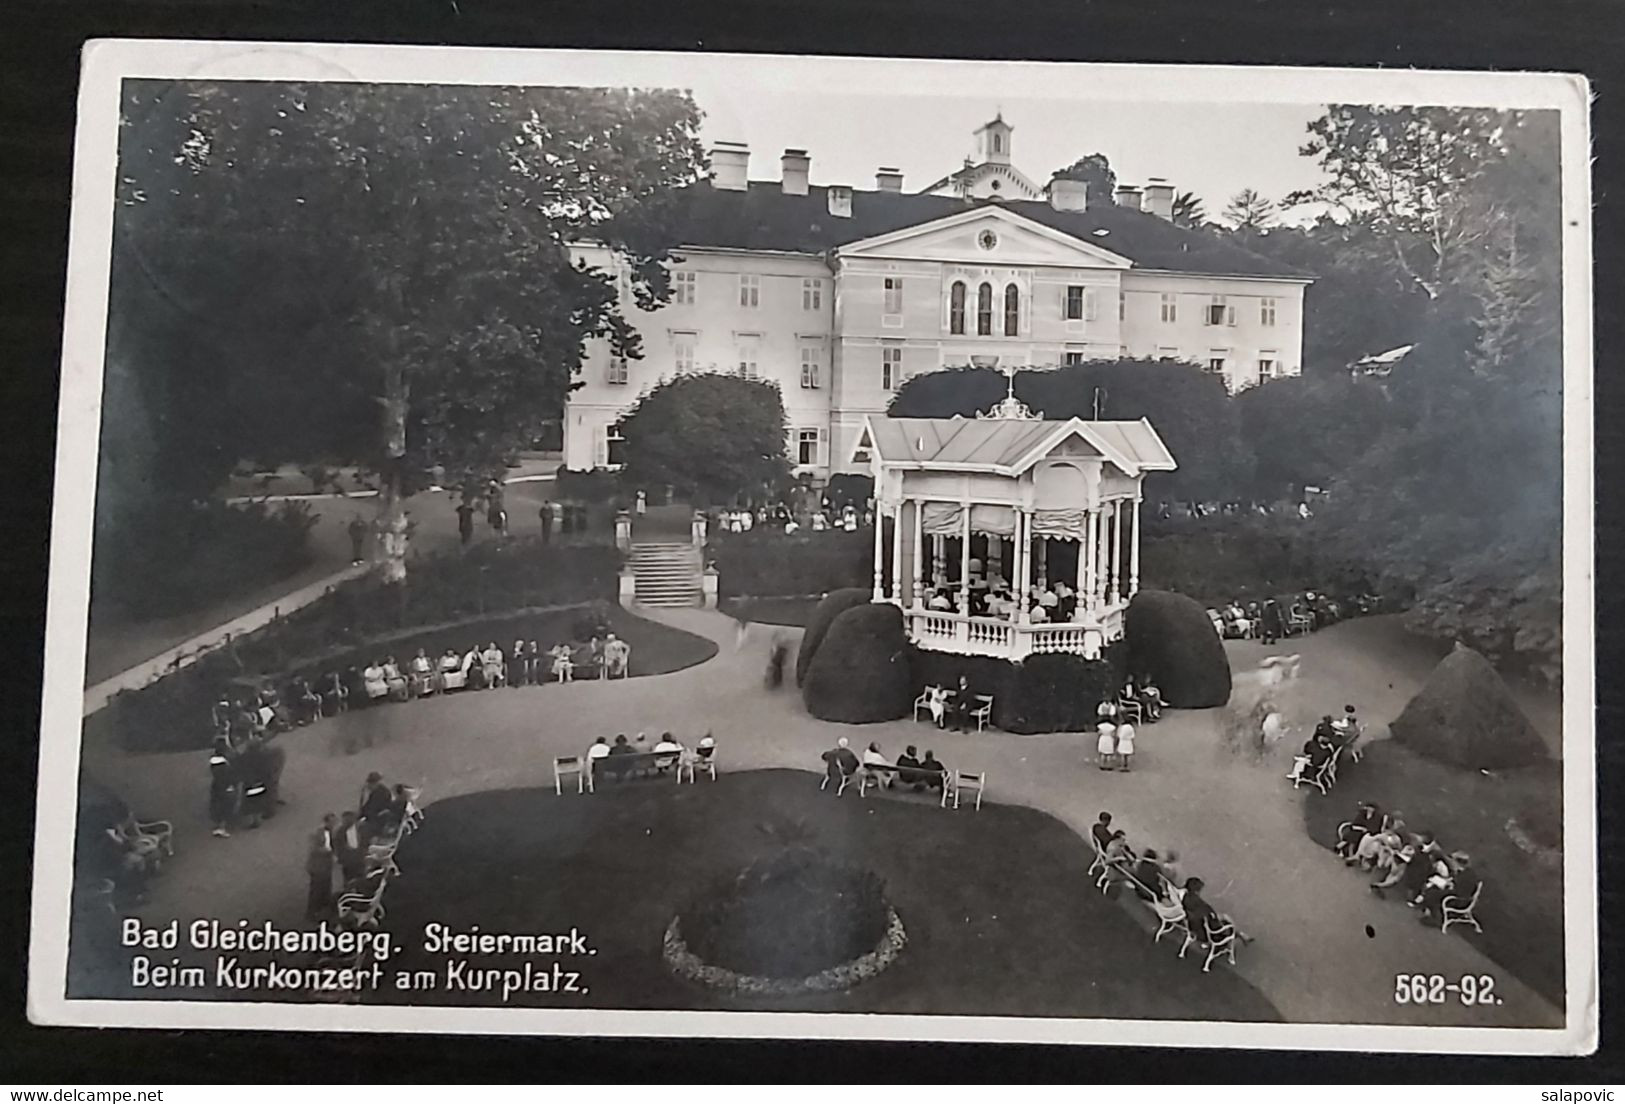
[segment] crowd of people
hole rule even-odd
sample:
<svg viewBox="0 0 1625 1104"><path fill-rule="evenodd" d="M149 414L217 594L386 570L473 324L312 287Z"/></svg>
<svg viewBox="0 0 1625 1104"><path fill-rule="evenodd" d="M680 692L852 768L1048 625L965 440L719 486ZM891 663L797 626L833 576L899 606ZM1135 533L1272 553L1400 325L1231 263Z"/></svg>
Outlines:
<svg viewBox="0 0 1625 1104"><path fill-rule="evenodd" d="M1294 759L1291 769L1286 776L1295 785L1323 778L1323 774L1336 760L1339 754L1346 751L1357 756L1361 737L1363 733L1354 705L1345 705L1342 717L1334 721L1330 713L1323 716Z"/></svg>
<svg viewBox="0 0 1625 1104"><path fill-rule="evenodd" d="M668 775L675 771L685 772L708 767L715 754L715 740L709 731L691 747L686 745L668 730L651 747L645 733L639 733L631 740L624 734L615 735L613 742L603 736L597 737L584 756L590 776L595 780L619 780L642 774Z"/></svg>
<svg viewBox="0 0 1625 1104"><path fill-rule="evenodd" d="M907 745L904 752L893 761L887 759L877 742L871 742L861 755L852 751L848 737L840 737L835 746L823 752L821 758L825 766L824 788L832 788L838 797L853 780L859 780L865 790L870 785L885 789L907 789L915 792L942 791L949 777L948 770L931 749L927 749L922 759L916 745Z"/></svg>
<svg viewBox="0 0 1625 1104"><path fill-rule="evenodd" d="M1233 916L1219 910L1205 897L1206 885L1203 878L1185 875L1175 850L1160 852L1151 848L1136 849L1130 844L1124 831L1113 827L1113 815L1103 810L1089 832L1098 858L1092 869L1101 872L1097 886L1109 892L1113 886L1126 886L1155 909L1165 922L1182 923L1193 941L1204 946L1214 946L1232 938L1244 944L1252 942L1253 937L1240 928Z"/></svg>
<svg viewBox="0 0 1625 1104"><path fill-rule="evenodd" d="M852 502L837 507L826 496L816 508L793 509L783 502L776 502L753 509L741 508L721 511L714 520L720 531L735 533L750 532L759 527L776 529L792 535L803 530L816 532L833 531L854 532L873 523L873 506L860 507Z"/></svg>
<svg viewBox="0 0 1625 1104"><path fill-rule="evenodd" d="M1452 910L1470 910L1482 881L1467 852L1459 850L1447 854L1431 830L1410 831L1400 811L1383 812L1374 802L1361 801L1353 818L1338 827L1334 850L1347 866L1373 875L1369 888L1380 898L1395 892L1408 906L1420 910L1419 922L1425 926L1443 927L1447 902Z"/></svg>
<svg viewBox="0 0 1625 1104"><path fill-rule="evenodd" d="M326 813L310 837L305 862L308 885L306 918L313 921L332 917L338 899L345 893L365 894L372 879L383 876L393 861L394 850L402 835L403 827L422 815L415 803L416 791L404 784L389 785L377 771L367 774L356 807L340 814Z"/></svg>
<svg viewBox="0 0 1625 1104"><path fill-rule="evenodd" d="M1377 613L1381 607L1381 598L1371 594L1360 594L1337 598L1324 591L1310 590L1302 593L1245 602L1235 598L1225 605L1208 609L1208 615L1220 637L1227 639L1257 639L1266 644L1272 644L1290 635L1314 631L1350 617Z"/></svg>

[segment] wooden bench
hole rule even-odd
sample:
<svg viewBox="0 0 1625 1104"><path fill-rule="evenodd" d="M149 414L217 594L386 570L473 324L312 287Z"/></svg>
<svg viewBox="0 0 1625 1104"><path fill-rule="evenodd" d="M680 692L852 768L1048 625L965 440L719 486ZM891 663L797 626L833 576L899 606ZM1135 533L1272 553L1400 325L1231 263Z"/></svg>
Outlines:
<svg viewBox="0 0 1625 1104"><path fill-rule="evenodd" d="M686 773L691 782L697 772L704 771L715 781L717 748L713 743L706 756L700 756L696 747L673 752L639 751L605 756L597 759L587 758L586 763L586 787L589 792L595 792L595 781L630 780L671 775L680 782Z"/></svg>

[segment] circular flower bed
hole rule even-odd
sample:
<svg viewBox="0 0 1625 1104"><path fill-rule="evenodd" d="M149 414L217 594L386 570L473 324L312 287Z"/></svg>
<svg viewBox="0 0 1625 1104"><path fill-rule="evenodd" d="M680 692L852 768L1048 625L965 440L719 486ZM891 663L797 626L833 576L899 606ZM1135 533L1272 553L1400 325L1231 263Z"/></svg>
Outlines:
<svg viewBox="0 0 1625 1104"><path fill-rule="evenodd" d="M663 958L677 975L710 987L746 995L779 995L847 988L877 974L893 962L907 940L899 917L884 897L882 879L868 870L832 862L812 852L796 849L760 861L704 892L669 923L663 940Z"/></svg>

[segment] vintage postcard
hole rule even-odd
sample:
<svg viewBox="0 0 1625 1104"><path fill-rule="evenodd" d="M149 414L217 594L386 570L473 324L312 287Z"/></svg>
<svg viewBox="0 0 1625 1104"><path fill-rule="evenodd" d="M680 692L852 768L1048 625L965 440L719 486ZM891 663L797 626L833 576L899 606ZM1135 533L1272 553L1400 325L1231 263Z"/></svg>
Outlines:
<svg viewBox="0 0 1625 1104"><path fill-rule="evenodd" d="M1588 86L1579 75L1224 68L105 40L86 48L79 108L49 605L29 988L32 1019L51 1024L618 1035L869 1038L1562 1054L1594 1050L1597 1023Z"/></svg>

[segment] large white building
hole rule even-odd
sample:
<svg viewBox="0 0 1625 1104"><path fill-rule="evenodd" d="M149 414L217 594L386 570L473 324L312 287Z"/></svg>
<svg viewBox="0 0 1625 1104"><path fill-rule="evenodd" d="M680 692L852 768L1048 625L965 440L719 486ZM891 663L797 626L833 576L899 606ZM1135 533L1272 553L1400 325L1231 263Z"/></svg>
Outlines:
<svg viewBox="0 0 1625 1104"><path fill-rule="evenodd" d="M712 179L684 191L670 303L648 313L636 307L623 280L623 309L642 335L642 359L613 358L605 340L592 345L564 416L564 462L571 469L618 464L619 420L645 390L676 373L717 371L776 381L784 394L791 460L813 476L864 469L852 459L866 415L882 414L901 383L912 376L955 365L1044 366L1123 356L1189 360L1223 376L1232 389L1301 370L1304 275L1212 235L1184 230L1171 222L1174 187L1156 179L1142 189L1120 185L1112 203L1089 204L1083 183L1056 179L1041 189L1011 165L1011 125L997 117L976 131L980 159L912 195L895 169L879 169L873 190L809 183L810 158L804 149L783 152L778 181L751 181L747 147L721 142L711 151ZM573 252L588 264L615 265L606 248L583 242Z"/></svg>

